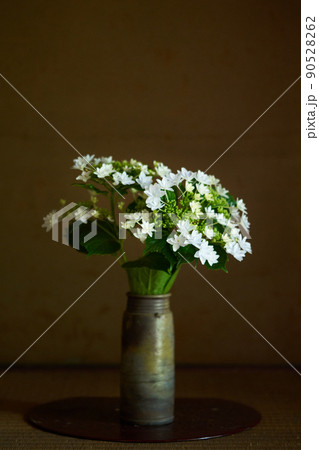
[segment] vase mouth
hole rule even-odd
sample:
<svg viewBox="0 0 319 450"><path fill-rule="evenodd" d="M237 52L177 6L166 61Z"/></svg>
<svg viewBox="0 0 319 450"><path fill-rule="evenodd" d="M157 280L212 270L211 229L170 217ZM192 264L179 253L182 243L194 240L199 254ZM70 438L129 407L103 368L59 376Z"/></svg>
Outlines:
<svg viewBox="0 0 319 450"><path fill-rule="evenodd" d="M155 295L149 294L139 294L128 292L127 293L128 298L133 298L148 299L152 300L153 299L155 300L160 299L167 299L171 297L171 293L161 294L153 294Z"/></svg>

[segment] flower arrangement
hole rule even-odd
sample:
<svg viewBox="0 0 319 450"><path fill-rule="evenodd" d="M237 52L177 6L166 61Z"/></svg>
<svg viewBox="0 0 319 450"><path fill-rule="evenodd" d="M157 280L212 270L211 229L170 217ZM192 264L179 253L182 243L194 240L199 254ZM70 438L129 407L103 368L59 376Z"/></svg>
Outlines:
<svg viewBox="0 0 319 450"><path fill-rule="evenodd" d="M96 157L92 154L74 160L73 168L81 172L76 178L75 185L88 190L90 194L90 201L74 203L74 219L80 223L80 244L78 250L89 255L122 253L121 263L128 275L131 292L138 294L163 294L169 292L182 264L199 262L209 269L220 269L227 272L226 265L229 254L241 262L247 252L251 253L251 246L247 239L250 226L245 205L243 200L234 198L220 183L218 179L199 170L195 172L183 168L175 173L162 163L154 161L151 167L135 160L116 161L109 157ZM127 261L123 248L127 234L136 238L144 244L143 256L133 261ZM48 232L55 223L55 210L44 217L44 226ZM93 220L97 223L96 235L86 241L85 237L90 230ZM101 205L101 198L106 198L108 206ZM74 228L70 225L67 231L71 237ZM129 193L131 198L130 202L126 201Z"/></svg>

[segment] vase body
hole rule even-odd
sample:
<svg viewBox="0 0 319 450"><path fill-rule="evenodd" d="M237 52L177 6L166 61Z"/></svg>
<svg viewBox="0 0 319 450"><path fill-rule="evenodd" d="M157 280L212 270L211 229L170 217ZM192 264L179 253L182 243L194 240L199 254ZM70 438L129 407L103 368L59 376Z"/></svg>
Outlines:
<svg viewBox="0 0 319 450"><path fill-rule="evenodd" d="M170 294L160 295L138 295L129 293L126 310L123 317L122 334L121 383L121 419L126 422L141 425L161 425L171 423L174 419L174 393L175 377L174 354L174 333L173 318L169 302Z"/></svg>

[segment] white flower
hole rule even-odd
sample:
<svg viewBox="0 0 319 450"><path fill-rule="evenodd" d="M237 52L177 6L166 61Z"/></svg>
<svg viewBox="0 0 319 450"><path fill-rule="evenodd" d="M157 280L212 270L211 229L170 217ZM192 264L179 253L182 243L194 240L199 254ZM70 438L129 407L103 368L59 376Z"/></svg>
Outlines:
<svg viewBox="0 0 319 450"><path fill-rule="evenodd" d="M164 205L164 203L162 202L160 197L156 197L151 195L146 200L146 206L150 208L152 211L157 210L163 207Z"/></svg>
<svg viewBox="0 0 319 450"><path fill-rule="evenodd" d="M202 195L209 194L209 188L203 184L197 184L196 187L198 192Z"/></svg>
<svg viewBox="0 0 319 450"><path fill-rule="evenodd" d="M161 186L157 183L156 183L149 185L149 186L145 191L146 196L147 194L146 205L146 206L150 208L152 210L160 209L165 204L161 201L161 197L166 193L161 188Z"/></svg>
<svg viewBox="0 0 319 450"><path fill-rule="evenodd" d="M229 211L233 219L237 222L239 219L239 212L238 208L234 206L230 206L229 209Z"/></svg>
<svg viewBox="0 0 319 450"><path fill-rule="evenodd" d="M200 203L196 201L192 201L191 203L190 201L190 206L192 211L195 215L198 218L201 213L201 205Z"/></svg>
<svg viewBox="0 0 319 450"><path fill-rule="evenodd" d="M220 180L215 177L216 176L210 175L209 176L209 183L206 184L212 185L216 185L218 184Z"/></svg>
<svg viewBox="0 0 319 450"><path fill-rule="evenodd" d="M209 176L205 173L199 170L195 173L195 177L196 179L199 183L208 184L210 183L210 176Z"/></svg>
<svg viewBox="0 0 319 450"><path fill-rule="evenodd" d="M216 186L216 190L218 194L222 197L227 197L228 190L224 188L220 185L220 184Z"/></svg>
<svg viewBox="0 0 319 450"><path fill-rule="evenodd" d="M45 227L47 232L51 230L54 224L53 217L53 216L56 212L56 210L53 210L44 217L43 218L44 224L43 222L42 226L44 229Z"/></svg>
<svg viewBox="0 0 319 450"><path fill-rule="evenodd" d="M113 159L112 156L108 156L110 157L102 157L100 158L102 162L107 164L111 163Z"/></svg>
<svg viewBox="0 0 319 450"><path fill-rule="evenodd" d="M229 219L226 225L226 227L223 235L222 238L226 243L231 242L231 241L236 242L236 241L240 234L240 230L237 228L237 224L232 222L230 219Z"/></svg>
<svg viewBox="0 0 319 450"><path fill-rule="evenodd" d="M133 235L137 238L142 242L144 242L147 237L147 234L143 232L141 228L137 228L139 229L135 229L137 230L133 232Z"/></svg>
<svg viewBox="0 0 319 450"><path fill-rule="evenodd" d="M146 175L148 172L148 166L144 164L143 164L140 162L138 162L137 165L140 169L142 173L143 171Z"/></svg>
<svg viewBox="0 0 319 450"><path fill-rule="evenodd" d="M201 194L199 194L198 192L194 194L194 200L198 201L201 200Z"/></svg>
<svg viewBox="0 0 319 450"><path fill-rule="evenodd" d="M250 226L250 221L249 223L248 218L246 214L242 214L240 221L240 224L247 233L249 232Z"/></svg>
<svg viewBox="0 0 319 450"><path fill-rule="evenodd" d="M91 214L93 217L98 218L100 214L99 213L98 211L94 209L95 210L91 210Z"/></svg>
<svg viewBox="0 0 319 450"><path fill-rule="evenodd" d="M165 190L164 192L161 187L158 183L154 183L149 186L148 189L145 190L145 194L148 196L150 196L160 198L165 194Z"/></svg>
<svg viewBox="0 0 319 450"><path fill-rule="evenodd" d="M232 220L232 216L230 219L229 218L226 225L229 229L236 228L238 225L238 223Z"/></svg>
<svg viewBox="0 0 319 450"><path fill-rule="evenodd" d="M183 167L180 171L181 177L183 179L187 181L188 182L192 180L195 176L195 173L191 171L189 171Z"/></svg>
<svg viewBox="0 0 319 450"><path fill-rule="evenodd" d="M214 232L213 228L212 228L208 226L206 226L204 230L204 233L205 235L209 240L213 238L215 233Z"/></svg>
<svg viewBox="0 0 319 450"><path fill-rule="evenodd" d="M246 237L243 238L242 235L239 235L238 242L240 246L245 252L252 253L251 244L245 240L248 238Z"/></svg>
<svg viewBox="0 0 319 450"><path fill-rule="evenodd" d="M80 180L86 183L90 178L91 177L91 173L90 171L86 171L84 170L80 175L76 177L76 180Z"/></svg>
<svg viewBox="0 0 319 450"><path fill-rule="evenodd" d="M119 172L115 172L115 174L114 172L112 176L113 178L113 183L114 185L118 185L120 182L120 174Z"/></svg>
<svg viewBox="0 0 319 450"><path fill-rule="evenodd" d="M187 220L180 220L179 222L178 220L177 226L178 230L179 230L183 237L188 238L190 234L191 231L195 229L195 226L191 225L189 221Z"/></svg>
<svg viewBox="0 0 319 450"><path fill-rule="evenodd" d="M153 211L161 208L165 204L161 201L161 197L166 193L161 188L161 187L158 183L154 183L149 186L145 191L145 193L148 197L146 200L146 205Z"/></svg>
<svg viewBox="0 0 319 450"><path fill-rule="evenodd" d="M172 171L169 168L162 163L158 163L154 162L155 168L156 173L160 176L162 177L167 175Z"/></svg>
<svg viewBox="0 0 319 450"><path fill-rule="evenodd" d="M223 241L227 244L233 242L233 240L229 233L224 232L224 234L222 236Z"/></svg>
<svg viewBox="0 0 319 450"><path fill-rule="evenodd" d="M217 263L219 258L219 256L215 251L213 246L209 245L208 241L204 240L203 240L199 250L195 253L195 257L200 259L201 263L204 265L206 261L211 265Z"/></svg>
<svg viewBox="0 0 319 450"><path fill-rule="evenodd" d="M135 181L134 181L132 176L128 176L126 173L122 173L122 175L120 181L123 185L130 185L135 183Z"/></svg>
<svg viewBox="0 0 319 450"><path fill-rule="evenodd" d="M72 167L72 168L82 170L82 172L87 165L88 164L90 164L95 155L89 155L89 154L84 157L81 156L75 159L74 160L74 164Z"/></svg>
<svg viewBox="0 0 319 450"><path fill-rule="evenodd" d="M142 217L142 213L140 212L136 212L134 213L128 213L124 214L124 216L126 219L133 220L136 222L138 222Z"/></svg>
<svg viewBox="0 0 319 450"><path fill-rule="evenodd" d="M168 238L167 241L169 244L173 246L173 251L175 252L181 247L185 246L185 238L182 234L178 235L176 232L172 238Z"/></svg>
<svg viewBox="0 0 319 450"><path fill-rule="evenodd" d="M207 216L207 218L214 218L215 216L215 212L212 208L211 206L207 206L209 207L205 207L205 211Z"/></svg>
<svg viewBox="0 0 319 450"><path fill-rule="evenodd" d="M107 164L103 163L101 167L96 169L94 173L96 174L98 178L104 178L108 176L114 171L113 168L112 164Z"/></svg>
<svg viewBox="0 0 319 450"><path fill-rule="evenodd" d="M178 186L181 181L182 177L180 172L176 173L176 174L172 172L166 175L166 178L171 181L172 185Z"/></svg>
<svg viewBox="0 0 319 450"><path fill-rule="evenodd" d="M191 234L189 235L185 241L185 244L190 244L198 248L202 247L201 246L202 240L202 233L200 233L196 230L193 230Z"/></svg>
<svg viewBox="0 0 319 450"><path fill-rule="evenodd" d="M213 194L212 193L209 193L205 194L205 199L208 201L212 201L213 199Z"/></svg>
<svg viewBox="0 0 319 450"><path fill-rule="evenodd" d="M142 210L144 211L140 213L141 217L141 220L146 222L150 222L150 218L151 219L153 218L153 214L148 212L147 210Z"/></svg>
<svg viewBox="0 0 319 450"><path fill-rule="evenodd" d="M232 239L237 238L239 237L240 233L239 229L236 227L231 227L230 234L232 238Z"/></svg>
<svg viewBox="0 0 319 450"><path fill-rule="evenodd" d="M187 192L192 192L194 190L194 186L190 182L186 181L185 184L186 193Z"/></svg>
<svg viewBox="0 0 319 450"><path fill-rule="evenodd" d="M233 241L227 243L225 248L226 252L234 256L234 258L238 260L238 261L242 261L245 255L245 251L241 249L238 243Z"/></svg>
<svg viewBox="0 0 319 450"><path fill-rule="evenodd" d="M209 206L205 208L205 211L207 218L212 219L216 219L216 221L222 225L227 225L228 221L224 215L223 213L217 213L213 210L211 206Z"/></svg>
<svg viewBox="0 0 319 450"><path fill-rule="evenodd" d="M173 191L172 187L174 184L168 177L164 177L160 180L157 180L157 185L158 183L163 190Z"/></svg>
<svg viewBox="0 0 319 450"><path fill-rule="evenodd" d="M216 213L214 217L217 221L219 223L222 225L227 225L228 221L225 217L224 214L220 213Z"/></svg>
<svg viewBox="0 0 319 450"><path fill-rule="evenodd" d="M74 213L74 217L76 221L79 221L83 223L87 223L87 219L90 218L91 214L87 207L81 206L75 210Z"/></svg>
<svg viewBox="0 0 319 450"><path fill-rule="evenodd" d="M138 178L137 177L137 182L139 183L142 188L143 189L147 188L152 182L152 176L147 176L144 171L141 171Z"/></svg>
<svg viewBox="0 0 319 450"><path fill-rule="evenodd" d="M132 177L132 176L127 175L126 171L121 173L117 172L113 174L114 185L118 185L120 183L124 185L130 185L135 183Z"/></svg>
<svg viewBox="0 0 319 450"><path fill-rule="evenodd" d="M135 225L137 223L141 221L142 217L143 214L140 212L136 212L134 213L130 213L124 214L124 218L127 219L126 221L121 223L122 228L127 229L133 228Z"/></svg>
<svg viewBox="0 0 319 450"><path fill-rule="evenodd" d="M124 222L121 222L120 226L122 227L120 228L127 229L134 228L136 222L134 221L136 220L128 220Z"/></svg>
<svg viewBox="0 0 319 450"><path fill-rule="evenodd" d="M91 155L88 154L82 158L86 161L87 165L88 164L94 159L95 155Z"/></svg>
<svg viewBox="0 0 319 450"><path fill-rule="evenodd" d="M238 209L244 213L246 213L247 209L245 204L242 199L238 199L237 197L237 203L236 201L237 207Z"/></svg>
<svg viewBox="0 0 319 450"><path fill-rule="evenodd" d="M142 221L149 222L153 221L154 215L154 214L149 212L149 211L145 209L145 211L144 209L142 213L141 212Z"/></svg>
<svg viewBox="0 0 319 450"><path fill-rule="evenodd" d="M147 221L143 220L142 223L142 232L149 235L150 236L152 236L152 234L155 230L155 223L151 223Z"/></svg>

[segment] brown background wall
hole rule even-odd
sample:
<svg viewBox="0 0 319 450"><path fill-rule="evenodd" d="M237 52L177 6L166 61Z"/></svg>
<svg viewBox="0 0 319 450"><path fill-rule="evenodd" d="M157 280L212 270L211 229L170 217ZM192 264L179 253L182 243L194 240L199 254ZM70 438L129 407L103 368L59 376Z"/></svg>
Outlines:
<svg viewBox="0 0 319 450"><path fill-rule="evenodd" d="M154 159L163 161L174 169L184 166L194 170L207 168L299 75L299 5L297 1L91 1L32 1L1 1L1 25L0 29L1 71L72 143L82 154L111 155L118 159L133 157L151 164ZM2 273L4 277L0 309L0 363L9 364L106 269L112 257L86 258L72 250L52 241L41 227L43 217L63 197L70 201L80 199L80 192L71 185L76 174L69 169L76 154L4 81L0 79L2 171ZM293 363L299 363L299 81L211 170L235 196L243 197L248 207L254 253L241 263L231 260L228 274L202 271L220 292L254 324L256 328ZM282 360L190 267L184 267L174 288L172 306L175 316L177 361L182 363L281 364ZM120 323L128 286L122 268L113 267L23 358L22 363L118 363L120 351Z"/></svg>

